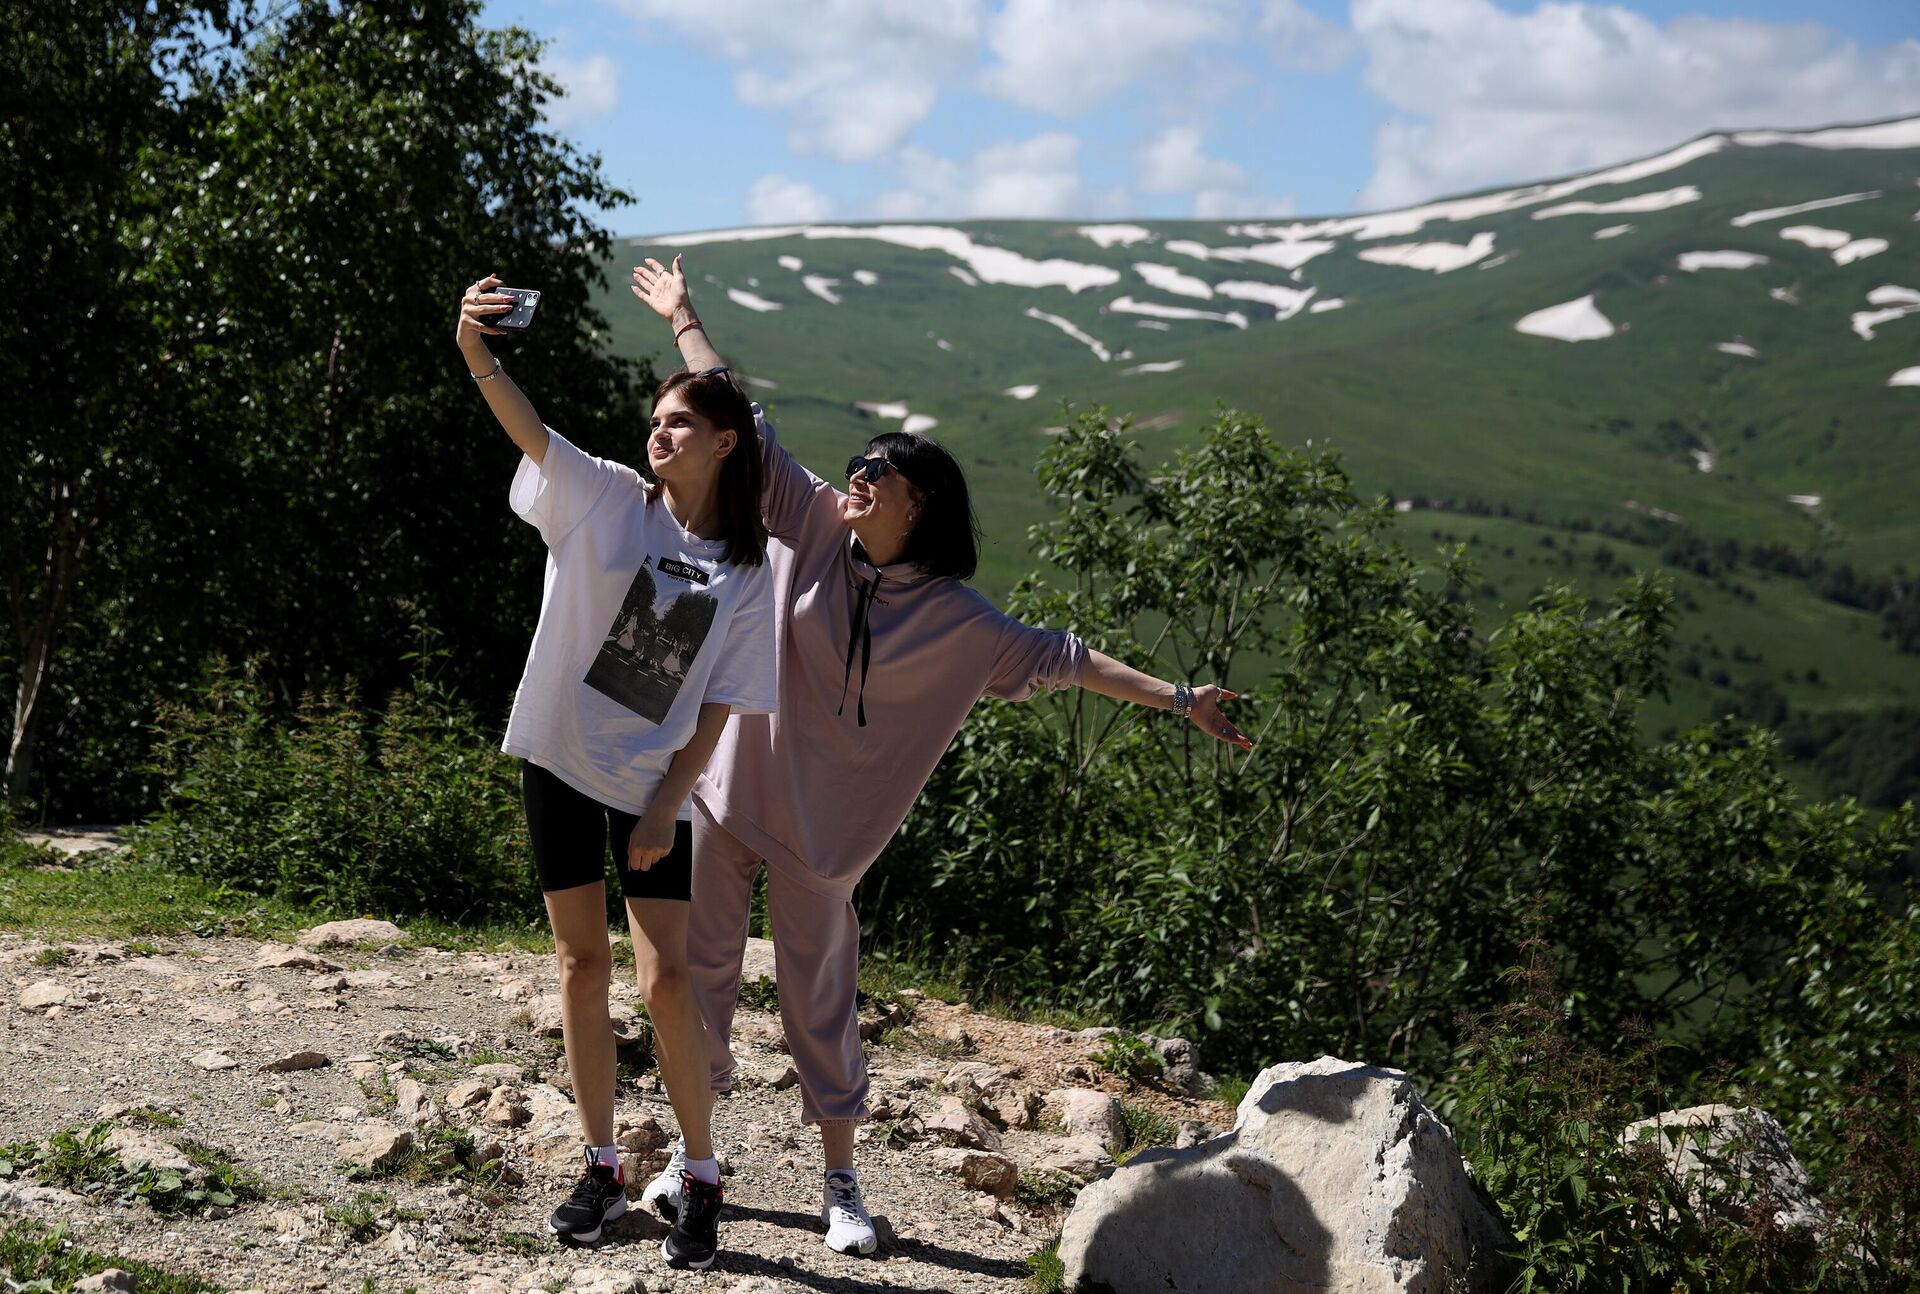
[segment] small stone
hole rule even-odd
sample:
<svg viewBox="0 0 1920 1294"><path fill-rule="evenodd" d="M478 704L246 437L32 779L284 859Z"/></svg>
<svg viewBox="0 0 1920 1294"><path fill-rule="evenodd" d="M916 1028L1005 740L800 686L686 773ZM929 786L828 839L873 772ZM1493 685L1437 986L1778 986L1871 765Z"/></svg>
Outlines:
<svg viewBox="0 0 1920 1294"><path fill-rule="evenodd" d="M665 1146L668 1139L657 1120L649 1115L636 1124L622 1131L616 1138L616 1144L623 1150L636 1155L647 1155Z"/></svg>
<svg viewBox="0 0 1920 1294"><path fill-rule="evenodd" d="M447 1098L448 1109L465 1109L477 1106L483 1106L492 1094L494 1084L478 1079L473 1079L456 1084L448 1091Z"/></svg>
<svg viewBox="0 0 1920 1294"><path fill-rule="evenodd" d="M122 1269L110 1267L73 1283L72 1289L77 1292L117 1291L121 1294L131 1294L135 1289L134 1276Z"/></svg>
<svg viewBox="0 0 1920 1294"><path fill-rule="evenodd" d="M72 992L67 986L51 980L41 980L22 990L19 995L19 1007L25 1010L41 1010L66 1005L72 999Z"/></svg>
<svg viewBox="0 0 1920 1294"><path fill-rule="evenodd" d="M325 923L300 932L296 941L304 948L325 948L342 945L364 944L391 945L408 939L407 933L391 922L372 919L353 919Z"/></svg>
<svg viewBox="0 0 1920 1294"><path fill-rule="evenodd" d="M356 990L387 990L405 986L405 981L400 977L390 972L382 970L358 970L349 972L340 977L344 982L344 987Z"/></svg>
<svg viewBox="0 0 1920 1294"><path fill-rule="evenodd" d="M522 1126L531 1120L531 1112L518 1089L511 1087L500 1087L493 1092L485 1108L483 1117L487 1123L496 1127L511 1128Z"/></svg>
<svg viewBox="0 0 1920 1294"><path fill-rule="evenodd" d="M350 1164L367 1171L375 1171L390 1164L412 1148L414 1135L408 1130L375 1124L356 1130L359 1135L339 1146L340 1157Z"/></svg>
<svg viewBox="0 0 1920 1294"><path fill-rule="evenodd" d="M1179 1123L1175 1145L1175 1149L1186 1149L1209 1140L1218 1134L1217 1130L1200 1120L1184 1120Z"/></svg>
<svg viewBox="0 0 1920 1294"><path fill-rule="evenodd" d="M185 1013L189 1019L205 1024L230 1024L238 1021L240 1017L238 1012L232 1008L216 1002L198 1001L186 1004Z"/></svg>
<svg viewBox="0 0 1920 1294"><path fill-rule="evenodd" d="M936 1110L924 1119L925 1128L931 1134L942 1137L962 1146L998 1152L1002 1147L1002 1140L997 1130L982 1116L954 1096L942 1097Z"/></svg>
<svg viewBox="0 0 1920 1294"><path fill-rule="evenodd" d="M318 993L340 992L348 988L349 984L347 976L338 974L317 976L308 984L312 990Z"/></svg>
<svg viewBox="0 0 1920 1294"><path fill-rule="evenodd" d="M324 1120L306 1120L291 1124L287 1130L289 1135L298 1138L332 1138L336 1131L336 1127L332 1122Z"/></svg>
<svg viewBox="0 0 1920 1294"><path fill-rule="evenodd" d="M772 1089L779 1091L790 1089L799 1083L799 1076L796 1069L792 1064L788 1064L769 1084Z"/></svg>
<svg viewBox="0 0 1920 1294"><path fill-rule="evenodd" d="M1114 1170L1114 1162L1100 1141L1088 1136L1076 1136L1062 1139L1036 1161L1035 1168L1042 1173L1057 1173L1083 1183L1103 1177Z"/></svg>
<svg viewBox="0 0 1920 1294"><path fill-rule="evenodd" d="M477 1078L498 1082L503 1081L517 1081L523 1077L524 1066L493 1062L474 1066L471 1072Z"/></svg>
<svg viewBox="0 0 1920 1294"><path fill-rule="evenodd" d="M1105 1092L1081 1088L1051 1090L1043 1100L1048 1117L1058 1121L1069 1135L1094 1137L1109 1154L1122 1149L1127 1145L1127 1133L1119 1100Z"/></svg>
<svg viewBox="0 0 1920 1294"><path fill-rule="evenodd" d="M293 1106L286 1098L282 1097L276 1101L273 1110L276 1115L282 1117L288 1117L293 1111Z"/></svg>
<svg viewBox="0 0 1920 1294"><path fill-rule="evenodd" d="M983 1194L976 1197L973 1202L974 1211L980 1216L988 1220L1003 1225L1007 1223L1002 1213L998 1199L991 1194Z"/></svg>
<svg viewBox="0 0 1920 1294"><path fill-rule="evenodd" d="M963 1061L955 1064L947 1071L942 1080L943 1085L952 1091L961 1092L969 1088L982 1093L1004 1079L1004 1071L990 1064L979 1061Z"/></svg>
<svg viewBox="0 0 1920 1294"><path fill-rule="evenodd" d="M261 946L254 962L255 969L286 969L320 971L337 971L341 969L340 965L309 951L275 943L268 943Z"/></svg>
<svg viewBox="0 0 1920 1294"><path fill-rule="evenodd" d="M323 1053L312 1050L300 1050L285 1055L260 1067L260 1072L295 1072L327 1067L332 1061Z"/></svg>
<svg viewBox="0 0 1920 1294"><path fill-rule="evenodd" d="M401 1078L393 1087L396 1114L416 1127L438 1122L439 1110L431 1100L425 1087L418 1080L411 1078Z"/></svg>
<svg viewBox="0 0 1920 1294"><path fill-rule="evenodd" d="M507 979L493 990L492 997L509 1002L524 1001L537 995L535 987L529 979Z"/></svg>
<svg viewBox="0 0 1920 1294"><path fill-rule="evenodd" d="M949 1148L937 1148L926 1152L938 1170L959 1178L968 1187L1003 1199L1011 1197L1018 1180L1018 1167L1004 1155L976 1150Z"/></svg>
<svg viewBox="0 0 1920 1294"><path fill-rule="evenodd" d="M236 1068L241 1064L238 1060L220 1049L209 1049L193 1056L190 1060L191 1064L200 1069L211 1072Z"/></svg>
<svg viewBox="0 0 1920 1294"><path fill-rule="evenodd" d="M177 1173L189 1172L193 1166L187 1156L175 1146L141 1130L130 1128L118 1128L109 1134L105 1144L125 1163L144 1162L159 1170Z"/></svg>

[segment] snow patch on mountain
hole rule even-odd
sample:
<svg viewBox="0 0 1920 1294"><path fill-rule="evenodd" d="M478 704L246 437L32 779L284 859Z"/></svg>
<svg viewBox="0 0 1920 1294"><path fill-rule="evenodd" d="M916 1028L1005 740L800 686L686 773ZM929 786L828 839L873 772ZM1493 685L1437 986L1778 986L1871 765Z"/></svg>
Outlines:
<svg viewBox="0 0 1920 1294"><path fill-rule="evenodd" d="M802 284L810 292L831 304L840 304L843 299L833 289L839 285L840 280L824 276L811 274L802 276Z"/></svg>
<svg viewBox="0 0 1920 1294"><path fill-rule="evenodd" d="M1598 309L1593 294L1581 298L1542 309L1528 314L1515 323L1515 329L1524 334L1569 342L1602 339L1616 334L1616 326Z"/></svg>
<svg viewBox="0 0 1920 1294"><path fill-rule="evenodd" d="M1920 387L1920 366L1907 368L1897 371L1887 379L1886 385L1890 387Z"/></svg>
<svg viewBox="0 0 1920 1294"><path fill-rule="evenodd" d="M1202 279L1185 273L1175 267L1153 263L1137 263L1132 268L1151 286L1161 291L1203 299L1211 299L1214 290Z"/></svg>
<svg viewBox="0 0 1920 1294"><path fill-rule="evenodd" d="M1608 226L1595 231L1592 235L1593 240L1605 240L1621 236L1634 231L1636 226L1630 223Z"/></svg>
<svg viewBox="0 0 1920 1294"><path fill-rule="evenodd" d="M728 288L726 294L730 300L744 307L757 312L777 311L783 308L781 303L764 298L756 294L742 289Z"/></svg>
<svg viewBox="0 0 1920 1294"><path fill-rule="evenodd" d="M948 273L966 285L973 287L979 286L979 280L966 270L958 266L949 266Z"/></svg>
<svg viewBox="0 0 1920 1294"><path fill-rule="evenodd" d="M1031 399L1039 392L1040 388L1038 384L1020 384L1005 389L1003 394L1022 401Z"/></svg>
<svg viewBox="0 0 1920 1294"><path fill-rule="evenodd" d="M1493 252L1495 235L1487 230L1475 233L1466 245L1441 242L1429 242L1391 245L1367 249L1358 253L1359 259L1378 264L1391 265L1440 273L1448 273L1484 259Z"/></svg>
<svg viewBox="0 0 1920 1294"><path fill-rule="evenodd" d="M1880 197L1883 191L1875 190L1814 200L1796 204L1747 212L1733 218L1730 222L1734 227L1744 227L1790 216L1847 205Z"/></svg>
<svg viewBox="0 0 1920 1294"><path fill-rule="evenodd" d="M1787 240L1798 242L1810 247L1822 250L1833 250L1841 247L1852 241L1851 235L1843 231L1807 225L1798 225L1780 230L1780 237Z"/></svg>
<svg viewBox="0 0 1920 1294"><path fill-rule="evenodd" d="M1309 313L1314 314L1322 313L1343 308L1347 304L1343 298L1328 298L1314 301L1309 307Z"/></svg>
<svg viewBox="0 0 1920 1294"><path fill-rule="evenodd" d="M797 236L812 240L862 240L877 241L914 250L941 251L964 264L981 282L1029 287L1063 287L1073 292L1111 286L1120 280L1118 270L1059 258L1038 261L1004 248L979 244L967 233L951 227L925 225L823 226L782 226L659 236L648 241L656 245L683 247L730 241L752 241Z"/></svg>
<svg viewBox="0 0 1920 1294"><path fill-rule="evenodd" d="M1028 307L1023 313L1027 317L1049 324L1088 347L1101 362L1109 362L1114 355L1105 345L1082 330L1070 321L1059 316L1042 311L1034 307Z"/></svg>
<svg viewBox="0 0 1920 1294"><path fill-rule="evenodd" d="M1747 358L1758 358L1758 350L1750 344L1741 341L1715 342L1715 349L1720 352Z"/></svg>
<svg viewBox="0 0 1920 1294"><path fill-rule="evenodd" d="M1230 280L1216 284L1214 290L1220 295L1235 299L1256 301L1275 307L1277 320L1286 320L1300 312L1317 293L1318 289L1313 287L1298 289L1277 284L1240 280Z"/></svg>
<svg viewBox="0 0 1920 1294"><path fill-rule="evenodd" d="M1531 219L1538 220L1577 214L1614 214L1643 213L1660 211L1700 200L1703 194L1696 186L1686 185L1661 191L1644 193L1607 202L1577 201L1563 203L1533 212Z"/></svg>
<svg viewBox="0 0 1920 1294"><path fill-rule="evenodd" d="M1140 314L1162 319L1224 322L1244 331L1249 325L1248 317L1238 311L1216 312L1135 300L1129 296L1123 296L1107 304L1107 309L1121 313Z"/></svg>
<svg viewBox="0 0 1920 1294"><path fill-rule="evenodd" d="M909 415L909 407L905 401L883 402L856 402L853 406L858 410L873 416L896 420L903 420Z"/></svg>
<svg viewBox="0 0 1920 1294"><path fill-rule="evenodd" d="M1092 241L1104 250L1114 247L1129 247L1137 243L1153 241L1154 236L1151 230L1135 224L1081 225L1076 232Z"/></svg>
<svg viewBox="0 0 1920 1294"><path fill-rule="evenodd" d="M857 269L851 273L854 280L864 286L873 286L879 282L879 275L869 270Z"/></svg>
<svg viewBox="0 0 1920 1294"><path fill-rule="evenodd" d="M1166 241L1165 246L1168 251L1202 260L1265 264L1288 270L1297 270L1314 258L1333 250L1338 244L1323 240L1281 240L1238 247L1210 247L1195 240L1180 239Z"/></svg>
<svg viewBox="0 0 1920 1294"><path fill-rule="evenodd" d="M777 262L781 268L791 271L797 272L805 268L802 260L795 256L783 254L777 258Z"/></svg>
<svg viewBox="0 0 1920 1294"><path fill-rule="evenodd" d="M1123 375L1134 375L1175 371L1183 367L1186 361L1182 359L1175 360L1143 363L1124 370Z"/></svg>
<svg viewBox="0 0 1920 1294"><path fill-rule="evenodd" d="M1697 251L1682 253L1676 259L1677 268L1685 272L1697 272L1704 269L1748 269L1769 263L1769 258L1761 254L1736 250L1717 250L1713 251Z"/></svg>

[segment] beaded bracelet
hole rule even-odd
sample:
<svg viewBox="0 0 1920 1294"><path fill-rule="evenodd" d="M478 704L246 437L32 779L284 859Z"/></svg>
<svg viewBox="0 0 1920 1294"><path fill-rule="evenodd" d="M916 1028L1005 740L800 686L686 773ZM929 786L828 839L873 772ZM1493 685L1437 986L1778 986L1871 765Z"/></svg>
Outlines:
<svg viewBox="0 0 1920 1294"><path fill-rule="evenodd" d="M469 376L477 383L493 380L499 376L503 370L502 361L496 356L493 369L485 374L474 374L469 371Z"/></svg>

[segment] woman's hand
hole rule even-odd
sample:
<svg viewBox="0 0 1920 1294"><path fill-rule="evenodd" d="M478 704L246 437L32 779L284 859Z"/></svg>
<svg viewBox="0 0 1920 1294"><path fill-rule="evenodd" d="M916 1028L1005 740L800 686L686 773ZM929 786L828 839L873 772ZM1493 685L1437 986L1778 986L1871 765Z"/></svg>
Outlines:
<svg viewBox="0 0 1920 1294"><path fill-rule="evenodd" d="M662 798L657 796L636 824L629 838L627 867L644 872L671 851L674 845L677 825L673 809L661 809Z"/></svg>
<svg viewBox="0 0 1920 1294"><path fill-rule="evenodd" d="M1252 743L1224 715L1218 706L1221 699L1236 699L1239 694L1209 683L1195 688L1192 707L1188 717L1192 723L1203 731L1219 740L1247 751L1252 749Z"/></svg>
<svg viewBox="0 0 1920 1294"><path fill-rule="evenodd" d="M503 281L494 275L489 275L471 285L461 297L456 334L456 340L462 351L470 355L488 353L483 335L504 335L506 330L491 326L486 320L512 310L515 304L514 298L488 291Z"/></svg>
<svg viewBox="0 0 1920 1294"><path fill-rule="evenodd" d="M692 317L690 294L682 266L682 257L676 254L671 269L649 257L644 265L635 267L632 273L633 283L631 289L636 297L664 319L677 324Z"/></svg>

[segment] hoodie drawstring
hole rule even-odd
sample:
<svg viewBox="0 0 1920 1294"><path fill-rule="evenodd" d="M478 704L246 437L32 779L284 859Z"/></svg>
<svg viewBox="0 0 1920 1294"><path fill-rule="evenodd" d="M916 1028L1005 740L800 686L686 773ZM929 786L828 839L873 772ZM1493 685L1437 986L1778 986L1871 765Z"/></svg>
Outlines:
<svg viewBox="0 0 1920 1294"><path fill-rule="evenodd" d="M861 649L862 683L857 699L857 712L858 726L863 727L867 724L864 709L864 691L870 667L871 651L870 607L876 596L880 580L878 574L870 581L862 584L847 645L845 669L843 673L843 693L837 715L843 714L846 695L849 689L855 642L859 640Z"/></svg>

